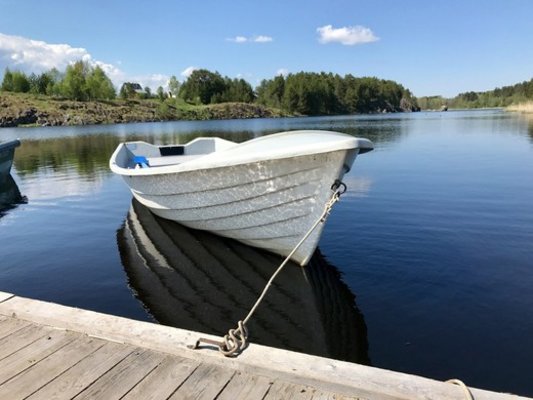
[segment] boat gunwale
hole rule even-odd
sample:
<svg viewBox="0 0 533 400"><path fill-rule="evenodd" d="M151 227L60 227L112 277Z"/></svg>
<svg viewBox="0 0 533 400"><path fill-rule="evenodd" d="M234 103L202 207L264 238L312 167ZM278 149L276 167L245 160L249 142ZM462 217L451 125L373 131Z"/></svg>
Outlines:
<svg viewBox="0 0 533 400"><path fill-rule="evenodd" d="M117 174L130 177L162 175L230 167L275 160L289 159L297 157L308 156L343 151L355 150L359 153L373 150L373 144L369 139L359 138L337 132L327 131L311 131L291 131L268 135L247 141L229 149L213 152L184 163L136 169L119 166L116 162L116 158L123 148L129 151L125 145L130 142L120 143L109 160L110 169ZM295 134L301 136L305 132L319 134L334 134L343 138L324 143L314 143L277 149L269 153L256 153L233 156L230 152L239 146L266 140L274 140L283 135ZM219 155L228 152L230 156L224 159Z"/></svg>
<svg viewBox="0 0 533 400"><path fill-rule="evenodd" d="M9 142L0 143L0 152L7 151L14 149L20 146L21 144L20 140L18 139L14 139L16 140L7 141Z"/></svg>

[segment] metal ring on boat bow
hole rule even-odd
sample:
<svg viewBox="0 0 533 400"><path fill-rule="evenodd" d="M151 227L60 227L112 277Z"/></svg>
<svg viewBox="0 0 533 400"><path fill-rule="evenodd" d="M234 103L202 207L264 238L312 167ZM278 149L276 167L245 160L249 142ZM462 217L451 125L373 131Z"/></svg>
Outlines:
<svg viewBox="0 0 533 400"><path fill-rule="evenodd" d="M345 183L338 179L336 179L332 185L331 188L332 191L337 192L339 196L345 193L347 189L347 187Z"/></svg>

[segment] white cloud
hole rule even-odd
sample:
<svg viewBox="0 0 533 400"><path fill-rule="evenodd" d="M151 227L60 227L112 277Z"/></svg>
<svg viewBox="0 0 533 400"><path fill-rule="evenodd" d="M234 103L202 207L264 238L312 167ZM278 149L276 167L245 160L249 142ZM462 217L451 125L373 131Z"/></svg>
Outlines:
<svg viewBox="0 0 533 400"><path fill-rule="evenodd" d="M94 66L99 66L113 82L117 82L126 80L126 76L124 72L117 67L111 64L106 63L99 61L94 61L90 59L89 58L88 62Z"/></svg>
<svg viewBox="0 0 533 400"><path fill-rule="evenodd" d="M288 69L284 68L281 68L276 71L276 76L280 76L279 75L283 76L287 76L289 73Z"/></svg>
<svg viewBox="0 0 533 400"><path fill-rule="evenodd" d="M86 49L73 47L67 44L49 44L43 41L32 40L24 37L8 35L0 33L0 64L4 67L11 67L27 71L32 71L39 72L53 68L64 69L68 64L81 59L85 61L91 60L91 56Z"/></svg>
<svg viewBox="0 0 533 400"><path fill-rule="evenodd" d="M253 79L254 75L251 73L248 72L244 73L238 73L234 76L238 79L244 79L248 81L251 81Z"/></svg>
<svg viewBox="0 0 533 400"><path fill-rule="evenodd" d="M167 90L168 86L169 76L161 74L153 74L149 75L133 76L129 77L130 82L131 81L140 83L143 88L147 86L151 88L153 92L160 86Z"/></svg>
<svg viewBox="0 0 533 400"><path fill-rule="evenodd" d="M273 38L269 36L261 35L260 35L253 38L253 41L259 43L263 43L272 42L273 40Z"/></svg>
<svg viewBox="0 0 533 400"><path fill-rule="evenodd" d="M190 66L181 72L181 76L188 78L192 73L194 71L198 69L198 68L194 66Z"/></svg>
<svg viewBox="0 0 533 400"><path fill-rule="evenodd" d="M344 45L354 45L373 42L380 40L370 29L362 26L352 26L337 28L333 28L332 25L327 25L316 29L319 34L319 42L325 44L327 43L338 42Z"/></svg>
<svg viewBox="0 0 533 400"><path fill-rule="evenodd" d="M154 89L160 86L166 87L169 77L165 75L158 74L144 75L131 75L126 73L115 65L94 59L86 49L73 47L67 44L52 44L19 36L16 36L0 33L0 74L7 67L28 73L32 72L39 73L54 68L62 71L70 64L80 60L86 61L93 66L100 66L116 86L120 87L124 81L128 81L139 82L143 87L148 86ZM120 65L121 61L116 63Z"/></svg>
<svg viewBox="0 0 533 400"><path fill-rule="evenodd" d="M272 42L273 38L269 36L263 35L254 36L249 38L244 36L239 35L234 37L225 39L228 41L240 44L250 42L261 43L265 43Z"/></svg>
<svg viewBox="0 0 533 400"><path fill-rule="evenodd" d="M233 38L229 38L226 40L232 42L237 43L244 43L248 41L248 39L246 37L242 36L237 36Z"/></svg>

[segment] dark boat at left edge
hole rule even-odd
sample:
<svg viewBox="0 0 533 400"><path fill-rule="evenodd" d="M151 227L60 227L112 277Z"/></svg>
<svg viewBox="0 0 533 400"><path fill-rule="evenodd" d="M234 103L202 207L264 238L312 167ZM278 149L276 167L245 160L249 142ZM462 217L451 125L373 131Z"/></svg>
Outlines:
<svg viewBox="0 0 533 400"><path fill-rule="evenodd" d="M24 203L27 201L25 197L21 195L20 191L15 181L11 175L11 169L13 162L15 148L21 145L20 140L14 140L9 142L0 143L0 218L4 215L6 211L15 207L19 204Z"/></svg>
<svg viewBox="0 0 533 400"><path fill-rule="evenodd" d="M4 143L0 143L0 176L7 175L10 173L11 168L13 161L14 156L15 148L20 146L21 142L17 139Z"/></svg>

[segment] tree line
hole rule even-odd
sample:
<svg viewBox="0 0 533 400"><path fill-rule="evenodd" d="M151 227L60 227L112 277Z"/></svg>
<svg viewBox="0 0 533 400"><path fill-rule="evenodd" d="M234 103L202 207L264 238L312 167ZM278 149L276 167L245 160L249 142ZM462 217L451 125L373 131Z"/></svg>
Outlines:
<svg viewBox="0 0 533 400"><path fill-rule="evenodd" d="M211 104L229 102L236 102L251 103L255 101L255 94L251 85L245 80L241 78L232 79L226 76L222 77L218 72L213 72L203 69L193 71L180 87L177 95L188 102L198 104Z"/></svg>
<svg viewBox="0 0 533 400"><path fill-rule="evenodd" d="M418 109L417 101L410 91L394 81L366 77L361 79L350 75L342 77L337 74L300 72L286 76L278 75L272 79L264 80L254 91L249 83L243 79L231 79L227 77L222 77L219 73L203 69L194 71L180 87L176 95L188 102L199 104L210 104L226 102L239 102L250 103L254 102L290 113L297 113L305 115L327 115L353 113L413 111Z"/></svg>
<svg viewBox="0 0 533 400"><path fill-rule="evenodd" d="M373 77L355 77L349 73L343 77L337 74L301 72L284 77L280 75L268 80L263 80L257 89L257 101L261 104L278 108L291 113L298 113L306 115L322 115L382 112L413 111L418 110L417 100L408 89L393 81L380 79Z"/></svg>
<svg viewBox="0 0 533 400"><path fill-rule="evenodd" d="M103 70L98 66L92 66L88 63L83 61L79 61L66 67L66 71L62 73L54 68L38 75L34 73L27 75L23 72L19 71L12 71L6 67L0 90L10 92L17 92L39 94L54 96L80 101L113 99L117 96L114 86Z"/></svg>
<svg viewBox="0 0 533 400"><path fill-rule="evenodd" d="M533 79L528 80L514 85L506 86L483 92L473 92L473 91L461 93L451 100L452 107L457 108L499 107L503 107L522 102L533 100Z"/></svg>
<svg viewBox="0 0 533 400"><path fill-rule="evenodd" d="M461 93L452 98L445 98L441 96L436 96L418 97L418 103L422 109L438 109L445 105L451 108L479 108L502 107L506 107L510 105L529 101L533 101L533 79L529 79L531 80L482 92L476 92L472 91Z"/></svg>
<svg viewBox="0 0 533 400"><path fill-rule="evenodd" d="M154 94L149 87L142 88L140 84L133 82L124 82L118 92L118 96L123 99L136 99L159 98L162 102L167 99L200 105L230 102L257 103L293 114L312 115L327 115L355 113L413 111L418 109L417 100L408 89L391 80L383 80L373 77L356 77L349 74L344 76L323 72L319 73L301 72L263 80L255 90L247 81L241 78L231 78L205 69L193 70L189 77L181 84L174 75L168 81L168 91L160 86ZM38 75L33 73L28 76L23 72L6 69L0 89L4 91L34 93L81 101L96 100L109 100L117 97L117 92L111 81L99 66L92 66L82 60L68 66L64 72L53 69Z"/></svg>

